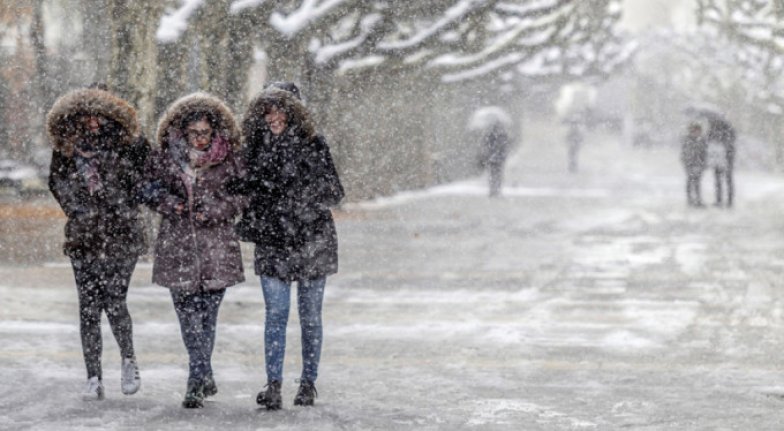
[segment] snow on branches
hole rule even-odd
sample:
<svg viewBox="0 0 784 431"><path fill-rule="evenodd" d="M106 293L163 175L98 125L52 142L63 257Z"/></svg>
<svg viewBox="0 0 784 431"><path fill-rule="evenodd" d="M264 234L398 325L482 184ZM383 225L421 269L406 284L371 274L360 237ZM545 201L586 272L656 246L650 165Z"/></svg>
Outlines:
<svg viewBox="0 0 784 431"><path fill-rule="evenodd" d="M784 84L781 77L784 72L784 25L781 21L784 17L784 3L777 1L750 0L729 2L712 0L698 0L697 14L702 30L723 37L723 50L732 56L735 68L741 72L740 80L736 81L743 86L749 103L759 106L765 106L769 113L779 115L784 114Z"/></svg>
<svg viewBox="0 0 784 431"><path fill-rule="evenodd" d="M449 82L472 79L494 74L500 77L558 75L578 76L609 73L629 57L634 47L617 35L616 25L621 15L620 0L433 0L425 1L359 0L227 0L227 14L248 18L255 34L246 36L258 40L265 50L276 44L286 46L285 51L307 56L310 62L320 69L338 74L364 67L423 68ZM160 43L175 42L187 28L189 18L204 4L204 0L180 0L178 7L163 15L157 34Z"/></svg>

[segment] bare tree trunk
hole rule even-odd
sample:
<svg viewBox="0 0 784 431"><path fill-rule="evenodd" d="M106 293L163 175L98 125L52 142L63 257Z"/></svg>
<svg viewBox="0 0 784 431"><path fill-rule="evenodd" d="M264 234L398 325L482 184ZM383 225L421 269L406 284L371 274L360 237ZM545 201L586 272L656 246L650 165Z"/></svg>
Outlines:
<svg viewBox="0 0 784 431"><path fill-rule="evenodd" d="M81 0L82 25L83 29L82 38L82 44L93 67L91 81L95 82L100 81L106 81L109 73L109 66L111 62L111 50L112 44L111 21L106 18L110 16L109 5L109 0Z"/></svg>
<svg viewBox="0 0 784 431"><path fill-rule="evenodd" d="M251 20L244 16L232 16L229 21L229 32L226 80L226 98L227 102L234 110L238 114L244 110L246 99L249 74L250 67L253 63L253 40L251 36Z"/></svg>
<svg viewBox="0 0 784 431"><path fill-rule="evenodd" d="M31 38L34 49L35 73L35 81L36 96L38 100L37 106L47 107L39 111L42 115L33 117L33 130L37 131L31 138L24 141L19 149L21 155L28 157L33 153L32 148L35 144L43 145L43 139L42 130L44 130L45 116L46 110L53 104L53 96L49 81L47 64L48 60L44 39L45 31L43 20L43 0L35 0L33 7L33 19L31 31Z"/></svg>
<svg viewBox="0 0 784 431"><path fill-rule="evenodd" d="M35 59L36 81L37 86L41 99L44 105L49 105L46 103L51 97L51 92L48 85L47 74L47 61L48 61L44 39L45 32L43 20L43 0L36 0L34 4L33 15L33 21L31 31L31 38L34 50Z"/></svg>
<svg viewBox="0 0 784 431"><path fill-rule="evenodd" d="M112 58L109 84L116 93L130 102L138 111L140 123L147 134L151 133L155 125L156 113L155 106L157 92L155 86L157 77L156 68L157 54L155 35L162 10L160 2L155 0L111 0L112 34Z"/></svg>
<svg viewBox="0 0 784 431"><path fill-rule="evenodd" d="M226 84L228 36L229 31L228 0L212 0L204 4L197 14L193 28L199 32L195 35L198 41L200 54L199 63L200 88L225 100L227 93L227 88Z"/></svg>
<svg viewBox="0 0 784 431"><path fill-rule="evenodd" d="M782 136L781 132L784 131L783 121L776 121L781 119L781 116L768 115L771 121L769 121L769 127L768 138L773 143L774 149L773 147L775 161L776 165L776 169L780 171L784 170L784 141L780 137Z"/></svg>
<svg viewBox="0 0 784 431"><path fill-rule="evenodd" d="M185 90L185 81L183 78L185 74L187 58L187 47L185 38L181 38L181 40L170 43L158 43L158 52L157 67L158 73L156 83L155 108L155 117L158 118L172 102L182 95Z"/></svg>
<svg viewBox="0 0 784 431"><path fill-rule="evenodd" d="M4 155L10 148L9 131L7 113L7 106L9 91L6 79L2 76L0 76L0 155ZM0 53L0 59L5 61L6 57L4 53Z"/></svg>
<svg viewBox="0 0 784 431"><path fill-rule="evenodd" d="M332 109L333 93L335 85L335 71L331 69L319 67L313 60L313 55L307 55L303 63L302 82L302 91L308 102L310 112L317 123L322 128L331 123L330 114L335 111Z"/></svg>
<svg viewBox="0 0 784 431"><path fill-rule="evenodd" d="M113 0L111 4L112 42L111 50L112 56L110 78L110 85L113 90L122 97L127 99L131 92L129 88L130 65L134 48L132 43L131 28L131 24L127 19L129 13L128 6L129 0Z"/></svg>
<svg viewBox="0 0 784 431"><path fill-rule="evenodd" d="M308 57L306 46L297 39L288 40L281 37L278 37L273 40L266 41L265 49L268 55L267 68L267 76L270 81L294 81L303 86L307 87L304 82L306 78L303 74L303 68L302 63L304 58Z"/></svg>
<svg viewBox="0 0 784 431"><path fill-rule="evenodd" d="M784 139L781 138L781 133L774 133L771 139L773 143L777 170L784 170ZM775 18L777 22L781 22L784 17L784 0L774 0L773 5ZM772 120L774 132L777 131L774 129L781 129L781 121L776 121L781 119L781 116L775 116ZM778 77L773 77L771 81L776 81Z"/></svg>

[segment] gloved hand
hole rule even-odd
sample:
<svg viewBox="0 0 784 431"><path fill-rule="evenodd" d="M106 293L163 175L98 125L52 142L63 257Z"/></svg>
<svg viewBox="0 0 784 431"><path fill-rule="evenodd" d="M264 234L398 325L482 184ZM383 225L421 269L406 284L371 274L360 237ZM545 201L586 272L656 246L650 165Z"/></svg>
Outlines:
<svg viewBox="0 0 784 431"><path fill-rule="evenodd" d="M137 197L138 201L142 203L147 205L154 206L158 204L161 200L163 196L163 192L161 182L156 180L156 181L147 182L142 185L137 192Z"/></svg>

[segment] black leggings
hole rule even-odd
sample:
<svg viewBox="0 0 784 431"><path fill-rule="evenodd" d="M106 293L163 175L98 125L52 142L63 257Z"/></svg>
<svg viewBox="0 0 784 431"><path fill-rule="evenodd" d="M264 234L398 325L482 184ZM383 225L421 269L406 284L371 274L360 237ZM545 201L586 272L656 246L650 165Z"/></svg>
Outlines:
<svg viewBox="0 0 784 431"><path fill-rule="evenodd" d="M78 292L80 316L80 330L84 357L88 378L95 376L102 379L101 358L102 353L101 318L102 311L106 313L111 329L118 344L123 358L135 357L132 339L132 321L126 305L126 298L130 279L136 263L136 258L126 259L97 259L71 259Z"/></svg>
<svg viewBox="0 0 784 431"><path fill-rule="evenodd" d="M216 327L219 309L226 289L211 291L187 292L171 290L174 307L179 320L183 342L188 352L189 358L189 381L198 382L203 382L207 376L212 376L211 358L215 343Z"/></svg>

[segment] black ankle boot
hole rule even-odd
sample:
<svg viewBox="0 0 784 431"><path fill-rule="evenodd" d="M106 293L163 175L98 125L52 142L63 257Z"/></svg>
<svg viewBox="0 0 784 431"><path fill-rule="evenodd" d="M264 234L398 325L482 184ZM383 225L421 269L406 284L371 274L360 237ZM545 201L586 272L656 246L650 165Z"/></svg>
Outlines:
<svg viewBox="0 0 784 431"><path fill-rule="evenodd" d="M301 380L299 388L296 395L294 399L294 405L299 406L314 406L314 401L318 394L317 393L314 383L304 379Z"/></svg>
<svg viewBox="0 0 784 431"><path fill-rule="evenodd" d="M204 378L203 385L203 392L205 397L213 396L217 394L218 392L217 386L213 377L210 373Z"/></svg>
<svg viewBox="0 0 784 431"><path fill-rule="evenodd" d="M189 380L188 383L185 396L182 405L185 408L203 408L204 393L203 388L203 383L201 382Z"/></svg>
<svg viewBox="0 0 784 431"><path fill-rule="evenodd" d="M269 410L278 410L282 408L281 386L281 382L275 381L269 381L264 390L258 393L256 400L257 404L265 407Z"/></svg>

